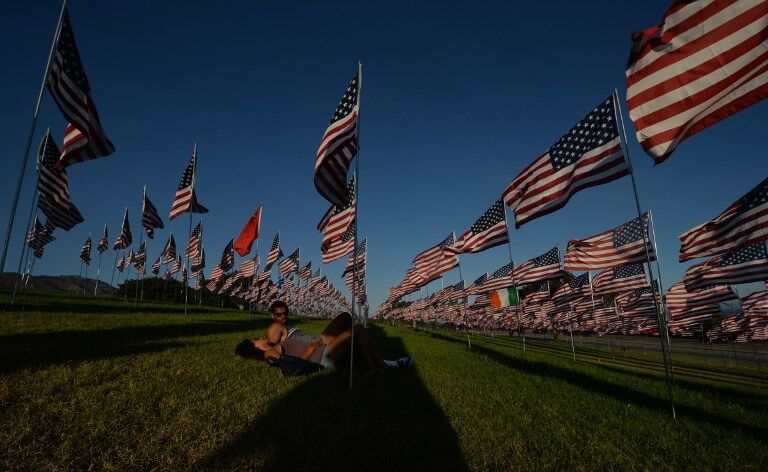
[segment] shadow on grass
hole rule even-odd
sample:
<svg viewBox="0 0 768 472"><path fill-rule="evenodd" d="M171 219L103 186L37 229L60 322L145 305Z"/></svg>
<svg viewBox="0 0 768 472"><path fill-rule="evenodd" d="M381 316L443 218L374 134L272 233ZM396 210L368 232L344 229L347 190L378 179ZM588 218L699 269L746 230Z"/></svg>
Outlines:
<svg viewBox="0 0 768 472"><path fill-rule="evenodd" d="M232 470L331 470L335 472L350 470L424 471L433 470L469 470L461 454L457 436L446 417L420 379L416 368L373 375L356 373L352 392L348 386L348 369L340 368L311 376L273 404L268 412L243 430L230 442L221 446L195 466L203 469ZM385 357L396 357L406 352L400 339L386 337L380 328L372 327L367 330Z"/></svg>
<svg viewBox="0 0 768 472"><path fill-rule="evenodd" d="M0 336L0 375L31 368L36 368L65 363L74 363L161 351L190 344L177 341L181 338L243 332L252 337L256 336L255 330L265 329L267 322L267 318L258 318L250 322L246 320L238 321L217 320L183 324L147 325L131 326L107 329L79 330L67 330L56 332L15 334Z"/></svg>
<svg viewBox="0 0 768 472"><path fill-rule="evenodd" d="M526 374L561 380L579 388L605 396L612 397L623 402L630 402L641 408L656 410L665 413L669 412L670 406L667 398L660 398L634 389L611 383L585 373L544 362L527 359L521 361L521 357L507 355L473 342L472 350L500 364L520 371ZM675 404L678 418L687 418L694 421L703 421L719 427L724 427L744 432L763 440L768 440L768 431L764 428L742 423L711 412L681 404ZM465 341L438 333L429 333L430 335L449 342L464 344ZM635 375L630 371L622 371L628 375ZM655 379L661 381L664 379Z"/></svg>

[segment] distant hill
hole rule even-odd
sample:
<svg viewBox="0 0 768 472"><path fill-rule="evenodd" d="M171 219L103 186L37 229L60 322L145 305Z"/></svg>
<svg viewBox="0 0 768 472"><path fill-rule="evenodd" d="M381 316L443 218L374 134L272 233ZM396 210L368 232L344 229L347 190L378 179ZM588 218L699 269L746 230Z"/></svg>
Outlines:
<svg viewBox="0 0 768 472"><path fill-rule="evenodd" d="M33 275L30 280L27 286L29 288L76 293L82 292L84 284L87 293L93 293L95 283L95 279L88 278L72 275L51 276L45 275ZM8 286L13 287L17 277L18 273L4 273L0 275L0 286ZM110 295L114 293L116 289L103 281L99 281L98 288L98 293L102 295Z"/></svg>

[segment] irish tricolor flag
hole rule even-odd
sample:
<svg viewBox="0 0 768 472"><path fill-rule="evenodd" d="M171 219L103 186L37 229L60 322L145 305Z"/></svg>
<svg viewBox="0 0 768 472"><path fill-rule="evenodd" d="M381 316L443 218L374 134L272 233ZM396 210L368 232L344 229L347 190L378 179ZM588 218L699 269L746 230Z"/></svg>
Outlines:
<svg viewBox="0 0 768 472"><path fill-rule="evenodd" d="M492 292L490 298L490 302L491 306L495 308L506 307L517 304L517 293L515 287L508 287L503 289L497 290Z"/></svg>

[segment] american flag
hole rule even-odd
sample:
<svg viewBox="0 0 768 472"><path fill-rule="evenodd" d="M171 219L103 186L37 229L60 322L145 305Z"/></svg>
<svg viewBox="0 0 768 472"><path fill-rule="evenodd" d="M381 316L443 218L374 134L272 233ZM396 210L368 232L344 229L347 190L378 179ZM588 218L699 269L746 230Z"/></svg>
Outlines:
<svg viewBox="0 0 768 472"><path fill-rule="evenodd" d="M360 82L359 77L356 73L345 91L324 133L316 155L314 175L314 184L319 193L334 206L341 208L348 202L346 179L350 163L357 153L358 147L357 123L359 112L359 96Z"/></svg>
<svg viewBox="0 0 768 472"><path fill-rule="evenodd" d="M57 147L48 130L43 138L38 151L38 162L39 176L37 185L39 197L38 202L38 208L47 216L47 221L56 226L68 231L78 224L83 222L84 218L76 207L72 204L68 187L68 178L66 169L59 170L55 168L59 153Z"/></svg>
<svg viewBox="0 0 768 472"><path fill-rule="evenodd" d="M187 269L186 267L182 267L181 270L181 281L182 283L186 283L188 280L188 274Z"/></svg>
<svg viewBox="0 0 768 472"><path fill-rule="evenodd" d="M57 167L62 168L78 162L107 156L113 153L115 149L103 129L91 95L91 89L76 44L68 11L64 9L58 37L48 76L46 82L48 89L68 123L65 141Z"/></svg>
<svg viewBox="0 0 768 472"><path fill-rule="evenodd" d="M219 265L216 265L212 270L209 277L209 285L212 283L216 284L223 275L224 271L222 269ZM209 290L213 290L211 289L209 288Z"/></svg>
<svg viewBox="0 0 768 472"><path fill-rule="evenodd" d="M322 263L328 264L345 256L354 250L356 229L356 225L354 223L349 226L347 231L343 237L334 241L325 251L321 250Z"/></svg>
<svg viewBox="0 0 768 472"><path fill-rule="evenodd" d="M145 188L142 207L142 223L147 235L152 240L154 236L154 228L164 229L164 225L158 213L156 208L149 199L146 193L146 189Z"/></svg>
<svg viewBox="0 0 768 472"><path fill-rule="evenodd" d="M288 292L294 285L294 279L295 278L291 277L284 282L282 288L284 292Z"/></svg>
<svg viewBox="0 0 768 472"><path fill-rule="evenodd" d="M654 304L654 291L655 291L658 298L660 294L657 281L654 281L652 285L638 289L617 294L615 298L619 307L622 311L631 310L641 306ZM653 313L655 316L655 307Z"/></svg>
<svg viewBox="0 0 768 472"><path fill-rule="evenodd" d="M146 243L147 242L143 241L140 246L137 252L133 255L132 262L135 267L144 266L146 262L147 258L146 247Z"/></svg>
<svg viewBox="0 0 768 472"><path fill-rule="evenodd" d="M190 269L194 278L202 274L202 272L205 267L205 252L201 245L199 253L193 259Z"/></svg>
<svg viewBox="0 0 768 472"><path fill-rule="evenodd" d="M437 270L438 266L443 262L443 256L446 252L444 248L455 245L455 239L453 231L451 234L438 244L427 249L418 254L412 261L416 269L428 276ZM452 252L447 254L450 260L454 254L453 254Z"/></svg>
<svg viewBox="0 0 768 472"><path fill-rule="evenodd" d="M516 227L564 207L573 195L581 190L610 182L629 174L629 168L623 154L616 121L614 101L612 95L602 102L563 136L544 154L523 170L511 183L503 193L504 201L515 213Z"/></svg>
<svg viewBox="0 0 768 472"><path fill-rule="evenodd" d="M482 293L481 292L484 284L488 278L488 273L484 273L475 280L470 286L465 289L465 295L470 295Z"/></svg>
<svg viewBox="0 0 768 472"><path fill-rule="evenodd" d="M529 294L524 300L527 304L536 303L542 303L550 298L550 290L549 281L545 281L540 284L538 288L535 292Z"/></svg>
<svg viewBox="0 0 768 472"><path fill-rule="evenodd" d="M173 262L177 258L177 253L175 240L172 233L171 233L163 250L161 254L164 258L164 262L167 263Z"/></svg>
<svg viewBox="0 0 768 472"><path fill-rule="evenodd" d="M202 221L198 223L198 224L190 234L188 244L185 250L185 257L189 258L193 258L197 257L202 249L202 243L201 245L202 235Z"/></svg>
<svg viewBox="0 0 768 472"><path fill-rule="evenodd" d="M261 286L262 285L267 281L269 280L270 276L270 272L266 267L263 272L257 276L257 285Z"/></svg>
<svg viewBox="0 0 768 472"><path fill-rule="evenodd" d="M482 286L483 292L488 292L512 286L514 285L513 281L514 263L510 262L493 272L487 279Z"/></svg>
<svg viewBox="0 0 768 472"><path fill-rule="evenodd" d="M697 312L720 312L719 303L739 299L729 286L725 285L712 286L688 292L685 287L684 283L680 281L670 287L666 295L666 299L670 312L673 317L677 317Z"/></svg>
<svg viewBox="0 0 768 472"><path fill-rule="evenodd" d="M628 82L627 101L630 116L635 124L638 141L657 164L666 160L681 142L698 132L758 102L767 96L765 65L763 55L768 47L768 40L764 34L768 27L768 3L759 0L743 1L719 0L707 1L687 1L677 0L664 14L661 24L633 34L632 47L626 73Z"/></svg>
<svg viewBox="0 0 768 472"><path fill-rule="evenodd" d="M592 282L593 290L595 294L605 294L625 292L642 288L649 286L649 282L645 269L644 264L640 263L606 269L598 273L594 278Z"/></svg>
<svg viewBox="0 0 768 472"><path fill-rule="evenodd" d="M284 255L280 247L280 236L279 231L274 237L267 258L267 263L265 269L265 271L269 270L276 261L280 259Z"/></svg>
<svg viewBox="0 0 768 472"><path fill-rule="evenodd" d="M128 219L128 212L127 207L124 214L124 217L119 235L113 246L114 250L124 249L128 247L132 244L132 236Z"/></svg>
<svg viewBox="0 0 768 472"><path fill-rule="evenodd" d="M645 242L647 242L651 260L655 260L655 254L648 237L648 213L644 213L642 219L642 224L638 218L617 227L582 240L571 240L568 244L564 260L565 270L587 270L608 268L648 261Z"/></svg>
<svg viewBox="0 0 768 472"><path fill-rule="evenodd" d="M753 282L759 282L768 279L768 250L763 242L727 253L694 265L687 269L683 281L687 290L691 291L713 285L739 284Z"/></svg>
<svg viewBox="0 0 768 472"><path fill-rule="evenodd" d="M230 270L234 265L234 257L233 248L234 238L226 245L222 254L221 261L219 267L225 272Z"/></svg>
<svg viewBox="0 0 768 472"><path fill-rule="evenodd" d="M257 263L255 259L248 259L250 260L243 261L237 271L245 278L252 277L255 273L257 269Z"/></svg>
<svg viewBox="0 0 768 472"><path fill-rule="evenodd" d="M216 287L218 283L218 279L216 279L210 278L208 282L205 287L208 291L213 292L216 290Z"/></svg>
<svg viewBox="0 0 768 472"><path fill-rule="evenodd" d="M178 216L186 212L199 213L206 213L210 210L198 203L194 188L196 165L196 148L192 154L189 162L183 174L175 195L170 212L169 220L172 220Z"/></svg>
<svg viewBox="0 0 768 472"><path fill-rule="evenodd" d="M158 256L158 257L154 263L152 264L151 271L154 275L158 275L159 273L162 262L162 256Z"/></svg>
<svg viewBox="0 0 768 472"><path fill-rule="evenodd" d="M53 230L56 228L48 223L48 222L44 225L40 223L39 219L35 216L33 227L29 233L27 239L27 244L30 248L35 249L35 257L40 258L42 255L42 251L43 247L55 239L53 236ZM36 255L39 250L40 256Z"/></svg>
<svg viewBox="0 0 768 472"><path fill-rule="evenodd" d="M311 290L319 283L321 278L320 273L320 269L318 269L312 277L309 283L309 289Z"/></svg>
<svg viewBox="0 0 768 472"><path fill-rule="evenodd" d="M342 207L331 206L323 216L317 227L318 231L324 235L321 244L321 251L328 248L334 241L342 237L347 231L349 227L354 221L356 213L355 186L355 180L354 178L348 182L348 202Z"/></svg>
<svg viewBox="0 0 768 472"><path fill-rule="evenodd" d="M545 253L527 261L522 264L514 271L515 281L517 285L522 285L528 283L544 280L561 276L562 270L560 265L559 250L557 246Z"/></svg>
<svg viewBox="0 0 768 472"><path fill-rule="evenodd" d="M97 246L97 250L99 254L101 254L106 251L107 251L108 247L108 232L106 224L104 228L103 234Z"/></svg>
<svg viewBox="0 0 768 472"><path fill-rule="evenodd" d="M124 269L126 265L125 255L117 261L116 266L117 270L121 272L123 272Z"/></svg>
<svg viewBox="0 0 768 472"><path fill-rule="evenodd" d="M681 262L694 258L720 254L768 240L768 177L742 197L732 204L722 213L715 218L688 231L680 236L681 244L679 258Z"/></svg>
<svg viewBox="0 0 768 472"><path fill-rule="evenodd" d="M179 255L175 261L174 260L174 265L172 266L170 270L170 274L173 275L177 273L181 270L182 266L181 256Z"/></svg>
<svg viewBox="0 0 768 472"><path fill-rule="evenodd" d="M345 277L347 273L352 273L356 268L358 272L365 270L366 265L367 261L367 239L365 239L358 245L357 252L357 261L355 261L354 254L350 256L345 265L344 271L342 273L342 277Z"/></svg>
<svg viewBox="0 0 768 472"><path fill-rule="evenodd" d="M80 254L80 259L85 265L89 265L91 259L91 255L92 241L90 235L86 240L81 249Z"/></svg>
<svg viewBox="0 0 768 472"><path fill-rule="evenodd" d="M483 214L470 228L467 232L462 235L454 246L445 248L446 250L464 253L476 253L504 244L508 242L508 235L503 203L502 199L499 199L487 210Z"/></svg>
<svg viewBox="0 0 768 472"><path fill-rule="evenodd" d="M589 273L585 273L575 277L570 281L565 283L553 294L552 299L557 303L574 297L583 296L590 288L590 284Z"/></svg>
<svg viewBox="0 0 768 472"><path fill-rule="evenodd" d="M747 316L759 316L768 317L768 290L762 290L751 294L742 298L741 303L743 313Z"/></svg>
<svg viewBox="0 0 768 472"><path fill-rule="evenodd" d="M306 283L310 278L312 274L312 265L311 261L298 271L298 276L302 281Z"/></svg>
<svg viewBox="0 0 768 472"><path fill-rule="evenodd" d="M280 272L283 276L288 276L289 274L298 270L299 261L300 257L300 248L297 248L291 255L286 258L279 264L279 268Z"/></svg>
<svg viewBox="0 0 768 472"><path fill-rule="evenodd" d="M203 283L204 281L202 273L199 273L195 278L195 283L194 288L195 290L199 290L203 287Z"/></svg>

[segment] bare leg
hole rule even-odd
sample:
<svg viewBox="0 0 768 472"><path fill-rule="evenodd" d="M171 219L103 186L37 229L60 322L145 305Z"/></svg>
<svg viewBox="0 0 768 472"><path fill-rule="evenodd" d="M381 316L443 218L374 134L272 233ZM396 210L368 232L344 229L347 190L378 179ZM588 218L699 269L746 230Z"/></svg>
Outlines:
<svg viewBox="0 0 768 472"><path fill-rule="evenodd" d="M347 313L340 313L335 319L331 321L321 333L321 337L325 344L329 344L334 338L343 332L349 330L352 323L351 316Z"/></svg>
<svg viewBox="0 0 768 472"><path fill-rule="evenodd" d="M386 368L386 365L383 361L374 343L370 339L366 331L361 327L355 327L355 336L360 340L358 344L366 357L370 357L370 362L379 368Z"/></svg>
<svg viewBox="0 0 768 472"><path fill-rule="evenodd" d="M351 335L351 331L347 330L334 337L326 346L327 349L332 360L336 363L346 361L349 352ZM357 343L358 346L369 371L374 371L379 367L371 355L370 351L361 346L363 343Z"/></svg>

